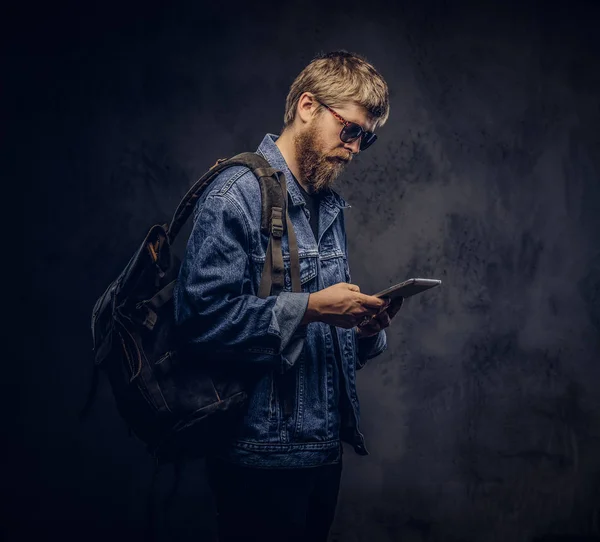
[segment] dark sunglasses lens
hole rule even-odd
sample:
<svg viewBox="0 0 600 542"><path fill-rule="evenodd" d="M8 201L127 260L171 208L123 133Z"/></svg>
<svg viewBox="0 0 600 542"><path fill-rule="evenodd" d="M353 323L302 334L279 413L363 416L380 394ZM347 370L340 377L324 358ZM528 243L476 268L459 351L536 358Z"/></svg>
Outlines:
<svg viewBox="0 0 600 542"><path fill-rule="evenodd" d="M361 151L365 150L369 147L376 141L377 137L377 135L373 133L365 133L362 138L360 147Z"/></svg>
<svg viewBox="0 0 600 542"><path fill-rule="evenodd" d="M358 138L362 134L362 129L359 125L354 123L350 123L349 125L344 127L341 132L340 137L343 142L350 143Z"/></svg>

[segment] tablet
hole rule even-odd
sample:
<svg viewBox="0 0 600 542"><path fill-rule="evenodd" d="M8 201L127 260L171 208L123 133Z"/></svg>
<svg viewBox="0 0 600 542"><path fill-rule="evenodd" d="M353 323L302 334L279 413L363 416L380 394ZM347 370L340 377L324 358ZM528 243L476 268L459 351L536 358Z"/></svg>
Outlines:
<svg viewBox="0 0 600 542"><path fill-rule="evenodd" d="M440 285L442 280L434 279L412 278L373 295L376 297L384 297L393 299L397 297L409 297L429 289Z"/></svg>

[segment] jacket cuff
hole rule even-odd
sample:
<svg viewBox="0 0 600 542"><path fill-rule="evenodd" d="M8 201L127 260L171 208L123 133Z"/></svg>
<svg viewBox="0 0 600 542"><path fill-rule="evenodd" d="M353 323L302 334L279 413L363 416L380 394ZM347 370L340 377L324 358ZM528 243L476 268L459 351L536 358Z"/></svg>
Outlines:
<svg viewBox="0 0 600 542"><path fill-rule="evenodd" d="M356 369L359 370L364 367L367 361L379 355L387 349L387 338L385 330L382 330L377 334L373 336L364 338L359 338L355 329L355 338L357 345L357 352Z"/></svg>
<svg viewBox="0 0 600 542"><path fill-rule="evenodd" d="M300 324L305 314L308 304L310 293L306 292L281 292L278 297L273 310L281 339L281 349L282 359L280 370L281 374L293 366L302 353L304 346L306 335L307 325L300 326Z"/></svg>

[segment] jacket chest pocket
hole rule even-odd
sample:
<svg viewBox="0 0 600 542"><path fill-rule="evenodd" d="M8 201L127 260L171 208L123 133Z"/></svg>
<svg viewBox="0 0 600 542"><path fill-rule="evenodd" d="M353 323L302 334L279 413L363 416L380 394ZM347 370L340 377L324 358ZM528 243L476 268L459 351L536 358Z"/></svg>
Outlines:
<svg viewBox="0 0 600 542"><path fill-rule="evenodd" d="M348 283L351 283L351 276L347 257L343 257L342 259L343 271L344 280Z"/></svg>
<svg viewBox="0 0 600 542"><path fill-rule="evenodd" d="M318 268L318 256L306 256L300 255L299 259L300 269L300 280L303 292L311 292L316 291ZM257 292L261 281L265 261L265 257L251 257L252 267L252 276L255 286ZM284 284L283 291L291 292L292 290L290 262L289 255L284 255Z"/></svg>
<svg viewBox="0 0 600 542"><path fill-rule="evenodd" d="M351 275L347 258L345 255L336 255L325 258L322 262L325 270L324 274L331 283L337 283L342 282L351 283Z"/></svg>
<svg viewBox="0 0 600 542"><path fill-rule="evenodd" d="M301 255L299 259L300 269L300 280L303 291L311 291L311 280L316 283L318 258L314 256L308 256L302 257ZM289 258L284 260L284 291L292 292L291 270L291 266Z"/></svg>

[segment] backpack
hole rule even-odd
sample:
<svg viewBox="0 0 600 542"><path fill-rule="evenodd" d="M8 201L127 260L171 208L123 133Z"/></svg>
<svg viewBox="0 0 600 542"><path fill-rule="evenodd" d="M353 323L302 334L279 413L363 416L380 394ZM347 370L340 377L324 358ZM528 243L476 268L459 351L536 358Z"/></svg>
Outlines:
<svg viewBox="0 0 600 542"><path fill-rule="evenodd" d="M178 344L175 331L173 293L182 260L171 250L175 238L192 213L198 199L219 173L231 166L244 166L250 168L261 186L261 230L269 239L258 296L278 295L284 288L284 269L281 240L287 229L290 249L292 291L301 292L297 241L287 210L287 190L285 174L271 167L264 157L248 151L228 159L219 159L188 191L180 202L170 223L153 225L124 269L97 300L92 311L91 326L93 345L94 369L90 391L80 419L85 418L91 407L97 386L99 368L108 376L118 411L132 434L144 443L158 465L203 457L227 437L246 403L248 386L252 385L252 375L239 371L196 359L190 360L183 353L183 344Z"/></svg>

